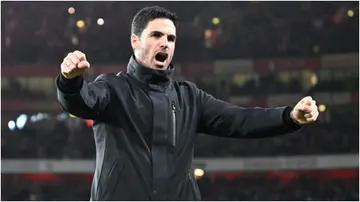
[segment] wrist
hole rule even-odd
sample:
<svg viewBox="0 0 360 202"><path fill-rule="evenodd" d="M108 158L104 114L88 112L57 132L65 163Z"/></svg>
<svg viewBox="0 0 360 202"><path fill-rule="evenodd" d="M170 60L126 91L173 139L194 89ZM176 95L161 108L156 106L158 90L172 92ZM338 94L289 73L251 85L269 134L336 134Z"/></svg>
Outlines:
<svg viewBox="0 0 360 202"><path fill-rule="evenodd" d="M80 90L82 86L83 82L83 77L81 76L76 77L69 79L63 76L65 75L61 74L58 77L56 82L58 87L61 91L65 93L72 94Z"/></svg>
<svg viewBox="0 0 360 202"><path fill-rule="evenodd" d="M290 116L290 119L296 124L301 125L294 117L293 115L294 111L294 109L292 109L289 116Z"/></svg>

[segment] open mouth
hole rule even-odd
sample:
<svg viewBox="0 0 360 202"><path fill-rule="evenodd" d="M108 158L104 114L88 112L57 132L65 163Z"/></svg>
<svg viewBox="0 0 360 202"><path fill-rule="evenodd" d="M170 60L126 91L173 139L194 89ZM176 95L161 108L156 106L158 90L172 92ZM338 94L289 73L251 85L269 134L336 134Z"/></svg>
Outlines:
<svg viewBox="0 0 360 202"><path fill-rule="evenodd" d="M155 55L155 59L160 62L163 62L167 59L168 55L167 53L160 53L162 52L158 53Z"/></svg>

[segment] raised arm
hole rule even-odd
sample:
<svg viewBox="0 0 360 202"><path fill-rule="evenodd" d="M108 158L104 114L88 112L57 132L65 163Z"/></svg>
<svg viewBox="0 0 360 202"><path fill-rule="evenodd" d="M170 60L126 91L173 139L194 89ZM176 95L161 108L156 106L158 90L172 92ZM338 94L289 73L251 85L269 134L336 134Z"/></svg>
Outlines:
<svg viewBox="0 0 360 202"><path fill-rule="evenodd" d="M61 72L56 79L57 91L57 96L61 106L63 110L69 113L82 118L86 119L90 119L97 120L106 109L109 104L110 100L110 88L108 84L104 80L104 75L100 75L94 82L88 83L85 81L82 75L89 67L90 65L86 60L86 55L79 51L74 51L76 52L71 53L70 52L61 65Z"/></svg>
<svg viewBox="0 0 360 202"><path fill-rule="evenodd" d="M298 130L301 126L294 122L290 115L292 111L292 107L266 108L244 108L216 99L212 96L197 88L197 96L200 109L199 114L200 112L198 132L201 133L225 137L238 138L262 138L281 135Z"/></svg>

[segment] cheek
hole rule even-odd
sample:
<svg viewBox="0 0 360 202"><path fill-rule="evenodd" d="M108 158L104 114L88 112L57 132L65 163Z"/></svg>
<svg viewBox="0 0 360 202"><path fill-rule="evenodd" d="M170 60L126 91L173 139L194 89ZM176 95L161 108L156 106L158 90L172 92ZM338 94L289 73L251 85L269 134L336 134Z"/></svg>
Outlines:
<svg viewBox="0 0 360 202"><path fill-rule="evenodd" d="M174 54L175 50L175 45L171 45L173 46L170 46L170 50L172 55Z"/></svg>
<svg viewBox="0 0 360 202"><path fill-rule="evenodd" d="M150 49L144 44L142 44L142 49L141 47L142 51L142 54L144 58L148 58L149 57Z"/></svg>
<svg viewBox="0 0 360 202"><path fill-rule="evenodd" d="M152 52L154 48L153 47L151 44L144 44L143 48L144 46L144 52L146 52L148 54Z"/></svg>

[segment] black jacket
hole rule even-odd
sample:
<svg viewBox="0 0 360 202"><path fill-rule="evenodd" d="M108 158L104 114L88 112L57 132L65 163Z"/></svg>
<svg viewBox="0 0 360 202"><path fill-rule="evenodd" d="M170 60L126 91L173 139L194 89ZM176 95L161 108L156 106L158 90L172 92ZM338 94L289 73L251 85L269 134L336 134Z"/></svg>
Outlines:
<svg viewBox="0 0 360 202"><path fill-rule="evenodd" d="M265 108L242 108L219 100L199 89L193 83L186 81L176 81L170 78L175 68L171 66L166 70L155 70L139 65L132 56L129 62L127 73L111 74L102 74L93 83L86 83L82 77L68 80L59 75L56 81L58 88L58 99L63 110L81 118L94 120L93 125L96 147L96 167L91 192L91 200L200 200L200 193L194 176L192 166L194 141L197 134L201 133L234 138L259 138L282 135L301 128L290 120L290 107L263 109Z"/></svg>

